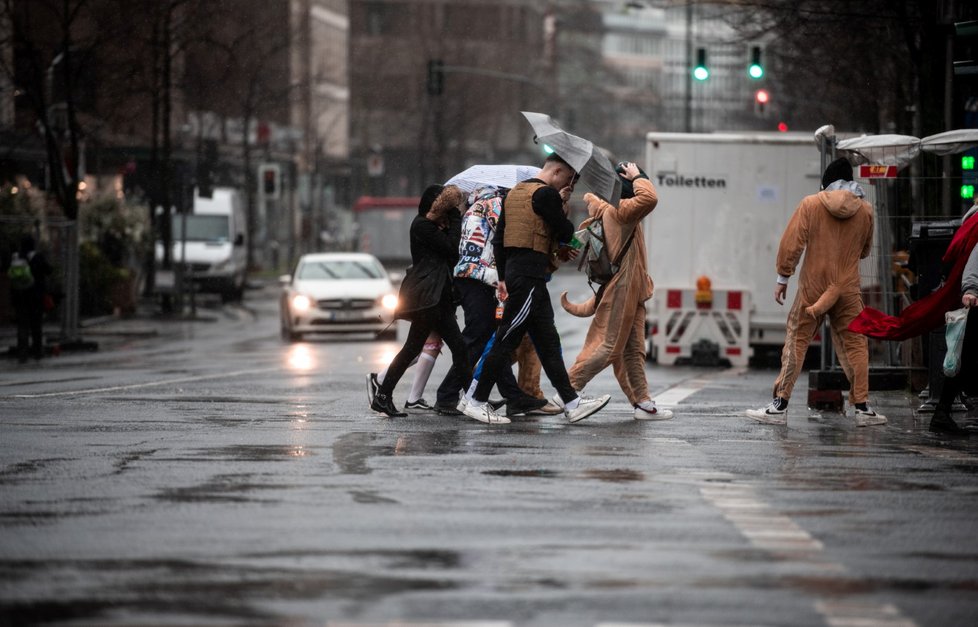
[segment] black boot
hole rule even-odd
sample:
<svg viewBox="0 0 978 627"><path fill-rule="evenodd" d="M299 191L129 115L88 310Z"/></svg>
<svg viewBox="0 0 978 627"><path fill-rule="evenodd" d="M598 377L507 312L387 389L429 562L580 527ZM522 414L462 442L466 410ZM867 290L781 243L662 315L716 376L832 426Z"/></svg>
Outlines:
<svg viewBox="0 0 978 627"><path fill-rule="evenodd" d="M929 431L937 433L941 433L952 437L965 438L969 438L969 432L955 423L951 417L949 412L938 407L934 412L929 427Z"/></svg>
<svg viewBox="0 0 978 627"><path fill-rule="evenodd" d="M385 414L389 417L404 417L408 414L398 411L389 395L378 392L375 396L373 401L370 406L372 410Z"/></svg>

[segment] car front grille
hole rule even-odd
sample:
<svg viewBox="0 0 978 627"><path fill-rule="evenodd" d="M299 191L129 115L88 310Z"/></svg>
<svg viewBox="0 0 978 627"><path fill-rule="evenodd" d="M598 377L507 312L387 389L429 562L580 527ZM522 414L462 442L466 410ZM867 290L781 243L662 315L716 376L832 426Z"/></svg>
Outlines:
<svg viewBox="0 0 978 627"><path fill-rule="evenodd" d="M317 308L324 310L361 310L373 308L375 301L371 299L323 299L317 301Z"/></svg>

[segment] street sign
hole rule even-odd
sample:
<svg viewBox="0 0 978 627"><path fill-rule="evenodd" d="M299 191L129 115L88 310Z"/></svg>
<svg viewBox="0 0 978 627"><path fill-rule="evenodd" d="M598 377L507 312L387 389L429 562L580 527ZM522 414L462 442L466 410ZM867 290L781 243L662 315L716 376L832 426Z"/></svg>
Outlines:
<svg viewBox="0 0 978 627"><path fill-rule="evenodd" d="M382 155L374 153L368 156L367 159L367 172L369 176L376 177L382 176L384 173L384 159Z"/></svg>
<svg viewBox="0 0 978 627"><path fill-rule="evenodd" d="M868 179L889 178L897 178L897 166L893 165L859 165L858 178Z"/></svg>

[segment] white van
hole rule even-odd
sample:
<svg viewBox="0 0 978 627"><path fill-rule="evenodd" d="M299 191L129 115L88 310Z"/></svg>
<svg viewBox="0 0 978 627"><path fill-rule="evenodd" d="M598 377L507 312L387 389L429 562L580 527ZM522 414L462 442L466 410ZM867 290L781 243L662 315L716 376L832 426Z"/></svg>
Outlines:
<svg viewBox="0 0 978 627"><path fill-rule="evenodd" d="M227 299L240 299L244 289L247 272L246 220L243 201L240 192L235 188L214 188L211 198L202 198L195 192L193 213L186 215L186 257L196 287L199 291L219 293ZM182 227L184 216L172 213L172 259L175 264L182 261L183 238ZM159 265L163 258L163 243L158 241L156 245L156 260ZM163 288L167 282L157 271L158 285Z"/></svg>

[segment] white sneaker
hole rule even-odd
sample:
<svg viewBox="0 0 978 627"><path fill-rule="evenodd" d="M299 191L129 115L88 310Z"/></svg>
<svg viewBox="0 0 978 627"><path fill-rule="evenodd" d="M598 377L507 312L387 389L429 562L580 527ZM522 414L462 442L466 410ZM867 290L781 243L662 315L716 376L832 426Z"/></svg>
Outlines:
<svg viewBox="0 0 978 627"><path fill-rule="evenodd" d="M658 409L654 401L648 400L642 402L635 406L633 417L637 420L667 420L673 418L673 411L666 409Z"/></svg>
<svg viewBox="0 0 978 627"><path fill-rule="evenodd" d="M533 410L527 413L527 415L554 415L558 414L563 413L563 407L556 405L552 400L543 407L539 409Z"/></svg>
<svg viewBox="0 0 978 627"><path fill-rule="evenodd" d="M855 412L856 426L861 427L883 425L887 423L887 418L884 416L875 412L871 407L867 405L867 410L861 410L857 408Z"/></svg>
<svg viewBox="0 0 978 627"><path fill-rule="evenodd" d="M481 406L477 407L471 404L467 404L462 412L463 414L480 422L491 424L507 424L511 422L509 418L497 414L487 402Z"/></svg>
<svg viewBox="0 0 978 627"><path fill-rule="evenodd" d="M558 391L552 398L550 402L555 405L562 410L563 410L565 404Z"/></svg>
<svg viewBox="0 0 978 627"><path fill-rule="evenodd" d="M596 398L580 395L578 405L573 409L568 409L564 406L564 413L570 422L574 423L584 419L599 411L606 406L610 399L610 395L607 394Z"/></svg>
<svg viewBox="0 0 978 627"><path fill-rule="evenodd" d="M774 425L786 425L787 409L778 409L776 401L772 401L766 408L746 410L745 414L750 418L760 423Z"/></svg>
<svg viewBox="0 0 978 627"><path fill-rule="evenodd" d="M468 399L463 395L462 395L456 407L456 409L464 414L465 410L468 405Z"/></svg>
<svg viewBox="0 0 978 627"><path fill-rule="evenodd" d="M554 405L563 410L565 406L565 403L561 397L559 392L556 392L550 401L550 403ZM582 391L576 390L577 395L582 397Z"/></svg>

